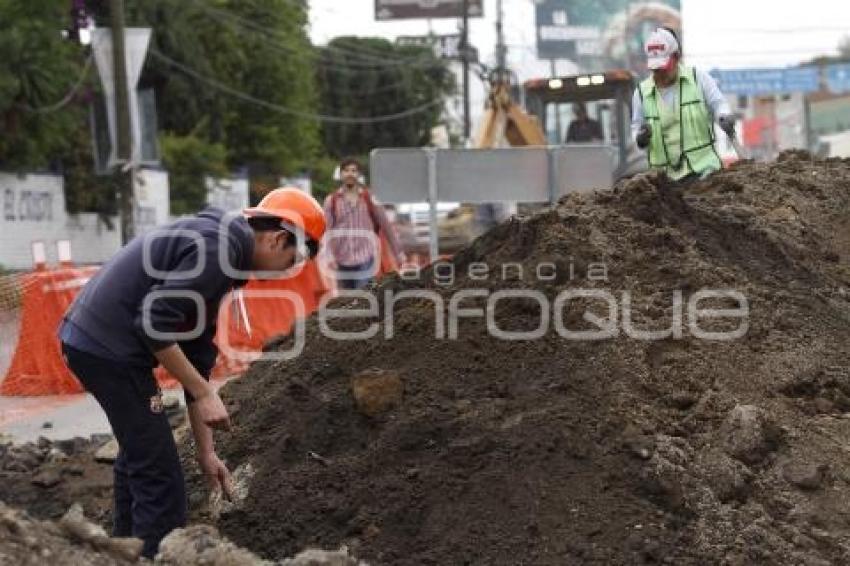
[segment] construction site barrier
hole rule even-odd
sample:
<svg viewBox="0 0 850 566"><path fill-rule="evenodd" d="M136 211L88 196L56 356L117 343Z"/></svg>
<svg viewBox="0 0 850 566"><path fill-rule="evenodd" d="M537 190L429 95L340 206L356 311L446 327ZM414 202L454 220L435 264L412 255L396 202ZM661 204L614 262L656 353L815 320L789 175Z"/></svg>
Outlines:
<svg viewBox="0 0 850 566"><path fill-rule="evenodd" d="M98 268L66 268L52 270L41 270L20 276L18 287L20 294L20 332L11 363L0 386L0 395L19 396L70 394L82 392L83 388L63 362L57 335L58 325L77 293ZM300 312L292 300L272 298L289 292L298 295L303 306L302 316L307 316L316 310L324 297L335 290L334 274L320 270L317 262L308 262L295 277L272 280L252 280L242 289L248 325L222 309L219 313L216 341L219 345L227 344L229 351L258 353L269 339L289 332ZM243 372L249 363L244 356L229 356L222 351L212 372L212 378L229 377ZM386 241L382 241L380 275L396 271L398 267ZM176 386L178 382L160 366L154 373L161 387L168 388ZM232 304L232 298L224 298L223 305Z"/></svg>
<svg viewBox="0 0 850 566"><path fill-rule="evenodd" d="M57 333L58 326L64 313L80 289L94 272L94 268L66 268L55 270L39 270L18 276L15 290L20 302L20 327L18 339L10 365L0 386L0 395L14 395L23 396L57 394L69 394L82 392L83 388L65 365L62 359Z"/></svg>

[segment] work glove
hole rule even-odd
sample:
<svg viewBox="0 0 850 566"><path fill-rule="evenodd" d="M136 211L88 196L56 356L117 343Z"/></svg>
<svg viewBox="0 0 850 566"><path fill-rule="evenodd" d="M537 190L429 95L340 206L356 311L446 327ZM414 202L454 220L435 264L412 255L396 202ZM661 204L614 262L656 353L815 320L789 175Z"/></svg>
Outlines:
<svg viewBox="0 0 850 566"><path fill-rule="evenodd" d="M736 117L733 115L726 114L719 117L718 122L721 128L728 136L733 137L735 133Z"/></svg>
<svg viewBox="0 0 850 566"><path fill-rule="evenodd" d="M636 142L638 147L642 149L646 148L649 144L651 138L652 132L650 125L645 121L641 126L636 136Z"/></svg>

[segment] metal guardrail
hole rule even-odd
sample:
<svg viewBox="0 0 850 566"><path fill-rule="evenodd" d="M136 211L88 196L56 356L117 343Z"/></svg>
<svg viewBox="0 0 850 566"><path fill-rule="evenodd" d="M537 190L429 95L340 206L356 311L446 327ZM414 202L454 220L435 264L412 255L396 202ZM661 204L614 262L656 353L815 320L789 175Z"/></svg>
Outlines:
<svg viewBox="0 0 850 566"><path fill-rule="evenodd" d="M438 257L437 202L489 203L494 202L556 202L560 197L573 192L586 192L612 186L617 158L616 148L605 145L588 144L584 145L491 149L378 148L372 151L370 161L371 185L382 202L397 204L427 202L430 206L430 245L431 257Z"/></svg>

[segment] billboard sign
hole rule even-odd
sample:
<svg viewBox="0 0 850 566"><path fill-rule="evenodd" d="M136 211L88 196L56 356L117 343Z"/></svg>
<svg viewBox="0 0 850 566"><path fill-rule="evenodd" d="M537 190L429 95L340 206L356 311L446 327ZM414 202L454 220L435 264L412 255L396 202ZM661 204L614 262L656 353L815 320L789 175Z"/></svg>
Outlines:
<svg viewBox="0 0 850 566"><path fill-rule="evenodd" d="M462 18L463 0L375 0L375 19L381 21L403 19L457 18ZM468 17L482 17L484 12L483 5L483 0L468 0Z"/></svg>
<svg viewBox="0 0 850 566"><path fill-rule="evenodd" d="M567 59L576 63L587 72L611 68L625 68L640 74L645 73L645 59L643 55L643 44L647 36L658 26L671 27L679 33L681 29L681 0L659 0L638 3L630 0L536 0L536 40L538 57L542 59Z"/></svg>
<svg viewBox="0 0 850 566"><path fill-rule="evenodd" d="M452 60L460 60L462 55L461 50L461 34L449 34L447 35L413 36L399 36L396 40L397 45L408 46L412 45L431 48L434 52L435 56L441 59ZM470 46L470 61L478 61L478 52L474 47Z"/></svg>

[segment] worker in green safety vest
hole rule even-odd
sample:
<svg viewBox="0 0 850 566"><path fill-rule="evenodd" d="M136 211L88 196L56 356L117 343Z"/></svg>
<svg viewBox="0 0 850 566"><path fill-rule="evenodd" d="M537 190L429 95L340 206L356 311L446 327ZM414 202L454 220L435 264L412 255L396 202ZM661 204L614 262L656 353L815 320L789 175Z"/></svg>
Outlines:
<svg viewBox="0 0 850 566"><path fill-rule="evenodd" d="M682 64L680 44L674 31L668 28L658 28L649 37L645 45L648 67L653 74L640 83L633 96L632 131L633 137L639 148L646 150L650 168L664 170L671 179L682 182L704 177L714 171L721 169L722 163L716 150L713 122L716 117L722 131L731 137L735 135L735 117L713 78L709 74Z"/></svg>

